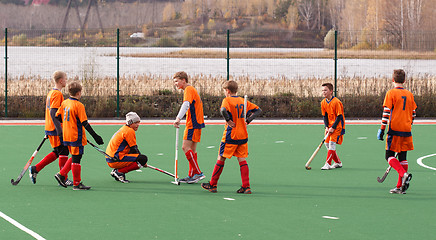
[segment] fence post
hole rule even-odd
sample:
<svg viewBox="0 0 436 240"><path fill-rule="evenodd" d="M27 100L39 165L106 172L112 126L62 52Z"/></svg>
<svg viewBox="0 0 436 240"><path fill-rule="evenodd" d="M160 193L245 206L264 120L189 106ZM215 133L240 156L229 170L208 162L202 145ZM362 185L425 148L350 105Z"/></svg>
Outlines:
<svg viewBox="0 0 436 240"><path fill-rule="evenodd" d="M230 38L229 39L230 33L229 28L227 31L227 80L229 80L229 59L230 61L229 54Z"/></svg>
<svg viewBox="0 0 436 240"><path fill-rule="evenodd" d="M334 68L334 96L338 97L337 96L337 60L338 62L337 53L337 39L338 33L336 29L335 31L335 54L334 59L335 63L333 64L335 65Z"/></svg>
<svg viewBox="0 0 436 240"><path fill-rule="evenodd" d="M119 86L120 88L119 80L120 74L119 70L120 66L119 59L120 61L119 50L119 36L120 32L118 27L117 30L117 58L116 56L117 62L117 111L117 118L121 117L120 116L120 106L119 91L120 93Z"/></svg>
<svg viewBox="0 0 436 240"><path fill-rule="evenodd" d="M7 95L8 91L7 86L8 73L7 72L8 66L7 61L8 59L7 48L8 50L7 46L8 38L7 34L8 32L6 27L5 30L5 118L9 117L8 116L7 99L8 98Z"/></svg>

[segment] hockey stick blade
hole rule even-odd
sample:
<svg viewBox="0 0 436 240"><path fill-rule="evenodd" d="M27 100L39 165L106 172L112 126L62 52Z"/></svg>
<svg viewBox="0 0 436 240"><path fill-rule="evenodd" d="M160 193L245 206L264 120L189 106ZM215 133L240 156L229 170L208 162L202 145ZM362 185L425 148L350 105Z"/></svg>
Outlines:
<svg viewBox="0 0 436 240"><path fill-rule="evenodd" d="M380 183L383 183L386 178L388 174L391 169L391 166L389 166L386 170L384 174L381 178L379 177L377 177L377 181Z"/></svg>

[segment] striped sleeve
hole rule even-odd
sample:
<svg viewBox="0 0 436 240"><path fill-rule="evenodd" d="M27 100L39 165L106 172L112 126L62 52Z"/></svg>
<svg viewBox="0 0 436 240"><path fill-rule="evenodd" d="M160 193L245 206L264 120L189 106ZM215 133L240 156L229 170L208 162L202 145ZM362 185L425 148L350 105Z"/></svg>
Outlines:
<svg viewBox="0 0 436 240"><path fill-rule="evenodd" d="M386 127L386 126L388 123L390 117L391 111L389 108L385 107L384 108L382 117L381 128L383 131Z"/></svg>

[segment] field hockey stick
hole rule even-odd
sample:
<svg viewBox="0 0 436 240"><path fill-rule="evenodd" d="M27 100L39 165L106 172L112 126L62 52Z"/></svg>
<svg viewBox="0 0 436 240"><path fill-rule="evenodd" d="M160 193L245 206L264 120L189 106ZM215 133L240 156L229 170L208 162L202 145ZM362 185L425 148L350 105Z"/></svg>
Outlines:
<svg viewBox="0 0 436 240"><path fill-rule="evenodd" d="M99 152L101 153L108 158L109 158L113 161L119 161L119 160L109 155L104 151L94 144L88 140L86 141L95 149ZM152 166L147 164L147 168L148 167L154 170L161 172L170 176L174 177L174 174L168 172L164 170Z"/></svg>
<svg viewBox="0 0 436 240"><path fill-rule="evenodd" d="M178 177L178 152L179 136L179 128L176 128L176 132L175 149L175 170L174 181L170 183L180 185L180 183Z"/></svg>
<svg viewBox="0 0 436 240"><path fill-rule="evenodd" d="M243 112L244 116L244 122L246 122L247 116L247 103L248 97L246 94L244 97L244 114Z"/></svg>
<svg viewBox="0 0 436 240"><path fill-rule="evenodd" d="M20 173L15 182L14 179L11 179L11 184L13 185L17 185L20 181L31 164L34 158L40 149L41 148L48 137L46 136L45 135L43 139L28 161L23 169Z"/></svg>
<svg viewBox="0 0 436 240"><path fill-rule="evenodd" d="M390 164L389 166L386 170L384 174L381 178L379 177L377 177L377 181L380 183L382 183L386 178L391 169L391 168Z"/></svg>
<svg viewBox="0 0 436 240"><path fill-rule="evenodd" d="M327 133L321 142L311 156L305 165L306 170L311 170L311 167L309 166L312 161L319 151L324 143L326 139L330 134L331 133Z"/></svg>

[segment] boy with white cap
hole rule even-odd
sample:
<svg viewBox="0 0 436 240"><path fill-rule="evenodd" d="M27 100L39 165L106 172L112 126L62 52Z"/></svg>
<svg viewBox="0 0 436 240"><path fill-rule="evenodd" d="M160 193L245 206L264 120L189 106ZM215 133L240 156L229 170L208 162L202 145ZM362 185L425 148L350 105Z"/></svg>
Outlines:
<svg viewBox="0 0 436 240"><path fill-rule="evenodd" d="M146 164L148 160L147 156L140 153L136 141L136 133L135 133L138 129L140 121L140 118L137 113L133 112L126 113L126 125L122 126L112 137L106 149L106 153L113 158L105 158L110 168L114 168L110 174L117 181L124 183L129 183L125 176L125 174L131 171L136 170L142 167L146 167Z"/></svg>

